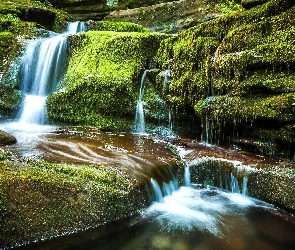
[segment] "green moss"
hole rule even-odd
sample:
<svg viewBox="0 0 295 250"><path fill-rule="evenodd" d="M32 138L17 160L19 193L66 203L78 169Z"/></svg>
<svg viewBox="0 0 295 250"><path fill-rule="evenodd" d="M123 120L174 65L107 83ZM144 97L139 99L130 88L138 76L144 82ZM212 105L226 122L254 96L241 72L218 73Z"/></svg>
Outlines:
<svg viewBox="0 0 295 250"><path fill-rule="evenodd" d="M126 32L142 32L146 33L150 31L140 25L132 23L126 22L120 22L100 21L89 21L88 26L88 30L97 31L107 31Z"/></svg>
<svg viewBox="0 0 295 250"><path fill-rule="evenodd" d="M285 209L293 213L295 212L294 199L295 201L294 192L295 187L294 184L294 177L295 171L294 167L290 166L269 166L269 167L258 169L252 173L249 177L248 184L249 195L253 196L258 198L269 202Z"/></svg>
<svg viewBox="0 0 295 250"><path fill-rule="evenodd" d="M160 34L152 33L134 33L95 31L92 31L74 36L70 39L70 43L72 50L69 66L59 92L53 94L48 100L47 105L49 117L56 121L72 122L93 125L105 129L121 129L128 130L134 118L136 101L139 91L141 74L144 68L148 66L156 52L160 42L165 36Z"/></svg>
<svg viewBox="0 0 295 250"><path fill-rule="evenodd" d="M94 166L82 166L78 167L45 163L41 161L32 161L25 167L20 168L3 161L0 161L0 206L1 216L0 231L1 247L14 246L20 243L33 239L38 239L83 229L128 216L141 210L146 206L146 202L141 194L141 188L136 185L136 181L131 179L123 173L116 169Z"/></svg>
<svg viewBox="0 0 295 250"><path fill-rule="evenodd" d="M200 37L194 38L190 36L181 36L168 38L162 42L157 56L157 60L161 64L163 69L167 68L167 65L170 59L173 59L172 67L173 75L169 88L169 92L170 96L166 100L176 107L181 108L192 106L198 99L203 98L206 94L208 86L208 72L206 71L209 57L214 53L219 43L214 37Z"/></svg>
<svg viewBox="0 0 295 250"><path fill-rule="evenodd" d="M295 110L293 105L294 99L294 94L283 94L279 95L272 95L274 96L266 95L249 96L241 97L233 97L225 95L223 96L210 97L204 100L199 101L194 108L199 116L206 116L210 120L214 120L218 122L231 122L252 121L259 118L268 119L275 119L279 121L294 121L294 112Z"/></svg>

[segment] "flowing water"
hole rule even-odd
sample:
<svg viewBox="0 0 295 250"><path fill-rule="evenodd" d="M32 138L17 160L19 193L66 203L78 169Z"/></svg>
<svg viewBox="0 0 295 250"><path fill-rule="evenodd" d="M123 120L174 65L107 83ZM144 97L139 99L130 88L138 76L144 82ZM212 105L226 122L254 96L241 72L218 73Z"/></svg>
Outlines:
<svg viewBox="0 0 295 250"><path fill-rule="evenodd" d="M123 250L154 249L180 250L227 249L265 249L269 250L282 249L295 249L295 218L289 214L269 204L240 194L227 192L211 187L202 187L198 185L191 185L178 188L174 181L161 186L156 180L151 179L151 185L154 190L155 201L151 206L136 217L118 222L114 222L97 229L79 233L74 236L66 236L61 239L56 239L43 243L32 244L24 249L67 249L110 250L119 249Z"/></svg>
<svg viewBox="0 0 295 250"><path fill-rule="evenodd" d="M85 23L80 22L69 23L66 33L55 35L49 38L33 40L29 42L21 61L20 74L21 89L23 94L26 96L19 116L19 127L31 126L31 124L38 125L42 125L47 124L46 112L45 105L47 96L57 89L56 88L62 78L66 66L68 46L67 41L67 37L71 34L76 34L74 33L85 31L86 29Z"/></svg>
<svg viewBox="0 0 295 250"><path fill-rule="evenodd" d="M139 95L138 98L136 107L136 111L134 125L134 133L143 134L146 132L145 124L144 109L143 104L144 106L143 99L144 91L146 75L148 71L149 70L145 70L141 78Z"/></svg>

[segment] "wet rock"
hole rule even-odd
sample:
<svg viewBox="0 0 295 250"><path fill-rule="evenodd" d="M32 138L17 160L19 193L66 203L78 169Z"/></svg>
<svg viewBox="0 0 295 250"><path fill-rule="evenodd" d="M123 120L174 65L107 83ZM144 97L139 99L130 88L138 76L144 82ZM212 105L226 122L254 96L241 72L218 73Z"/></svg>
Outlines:
<svg viewBox="0 0 295 250"><path fill-rule="evenodd" d="M15 137L8 133L1 130L0 131L0 145L8 145L15 144L17 141Z"/></svg>
<svg viewBox="0 0 295 250"><path fill-rule="evenodd" d="M52 11L35 7L30 7L26 9L24 9L22 10L21 19L25 21L34 22L35 22L47 28L47 29L51 29L53 26L55 18L55 14Z"/></svg>

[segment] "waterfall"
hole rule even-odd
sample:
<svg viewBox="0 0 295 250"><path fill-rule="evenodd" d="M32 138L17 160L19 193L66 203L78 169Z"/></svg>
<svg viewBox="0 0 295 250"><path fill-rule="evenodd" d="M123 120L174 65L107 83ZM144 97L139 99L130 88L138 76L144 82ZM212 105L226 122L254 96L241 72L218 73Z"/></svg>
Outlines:
<svg viewBox="0 0 295 250"><path fill-rule="evenodd" d="M76 22L72 22L68 23L67 28L67 32L65 33L71 34L75 34L81 32L85 32L87 29L86 23L85 22L81 22L77 21Z"/></svg>
<svg viewBox="0 0 295 250"><path fill-rule="evenodd" d="M185 167L184 176L184 186L190 186L191 182L191 179L189 166L187 166Z"/></svg>
<svg viewBox="0 0 295 250"><path fill-rule="evenodd" d="M134 131L135 133L144 134L145 132L145 121L143 103L144 85L144 84L148 70L145 70L141 78L139 95L138 98L136 107L136 111L134 125Z"/></svg>
<svg viewBox="0 0 295 250"><path fill-rule="evenodd" d="M156 202L157 201L158 202L162 202L163 200L163 195L160 187L156 180L155 181L152 177L151 182L154 193Z"/></svg>
<svg viewBox="0 0 295 250"><path fill-rule="evenodd" d="M80 22L68 23L67 31L66 33L60 34L49 38L34 40L28 43L24 54L21 61L20 72L21 89L25 96L25 99L19 117L19 123L24 124L33 124L42 125L46 124L45 105L47 96L55 90L63 75L65 68L67 57L67 52L68 48L67 41L67 36L74 33L79 32L86 28L84 24L83 26Z"/></svg>
<svg viewBox="0 0 295 250"><path fill-rule="evenodd" d="M165 181L162 185L162 190L161 188L157 181L155 179L151 178L151 184L155 198L155 201L159 202L163 202L164 197L167 196L172 195L172 193L177 190L178 190L178 183L176 178L173 178L169 183L165 183Z"/></svg>

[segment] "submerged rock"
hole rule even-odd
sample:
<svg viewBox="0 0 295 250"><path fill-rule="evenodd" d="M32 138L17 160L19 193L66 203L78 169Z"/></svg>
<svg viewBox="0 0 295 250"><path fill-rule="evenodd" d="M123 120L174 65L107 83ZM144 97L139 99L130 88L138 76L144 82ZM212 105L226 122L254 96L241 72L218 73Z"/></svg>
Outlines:
<svg viewBox="0 0 295 250"><path fill-rule="evenodd" d="M17 142L16 138L12 135L4 131L0 130L0 145L8 145L15 144Z"/></svg>

